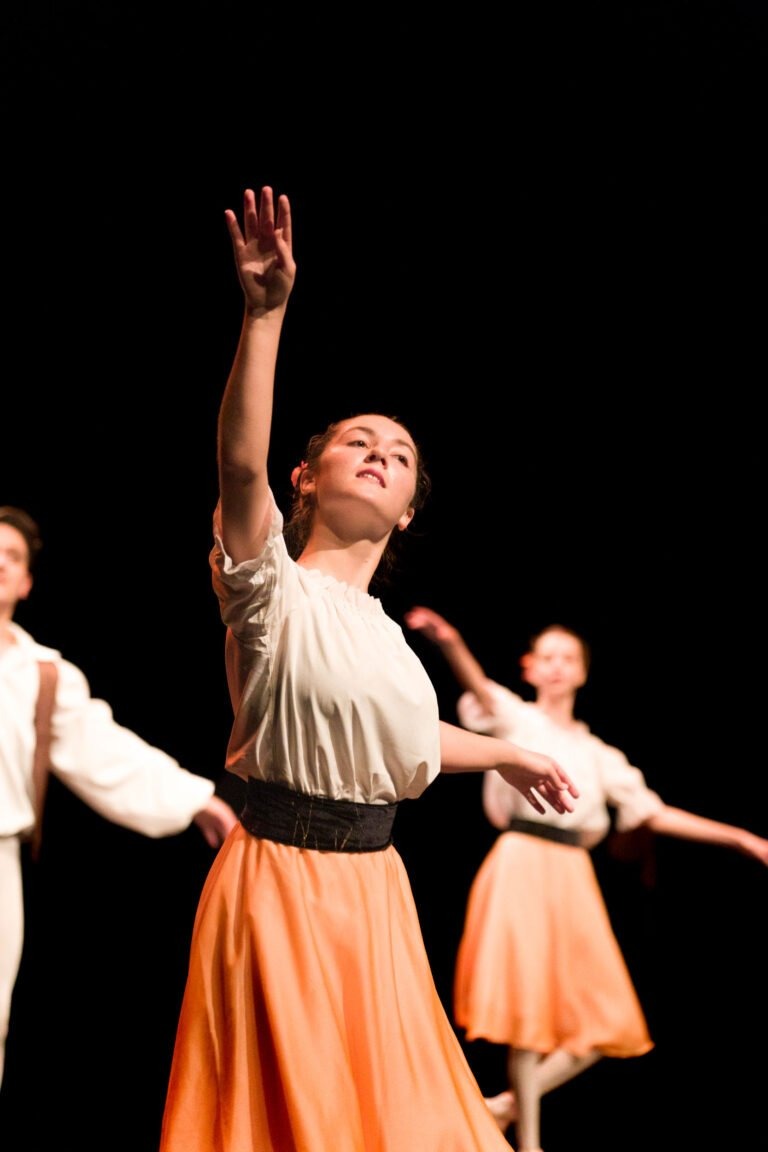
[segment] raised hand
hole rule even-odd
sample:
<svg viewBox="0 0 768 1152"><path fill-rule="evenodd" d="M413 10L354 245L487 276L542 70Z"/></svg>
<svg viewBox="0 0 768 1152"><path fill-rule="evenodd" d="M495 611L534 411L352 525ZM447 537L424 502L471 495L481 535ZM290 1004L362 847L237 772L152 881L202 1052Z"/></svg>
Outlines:
<svg viewBox="0 0 768 1152"><path fill-rule="evenodd" d="M403 615L406 625L413 630L422 632L428 639L437 644L454 642L457 637L457 630L446 620L430 608L423 606L414 606Z"/></svg>
<svg viewBox="0 0 768 1152"><path fill-rule="evenodd" d="M257 210L256 195L252 189L245 189L243 210L244 230L240 227L235 212L230 209L225 210L225 218L232 243L238 275L245 297L246 307L253 312L268 312L284 306L291 292L297 268L293 258L290 204L287 196L281 194L277 203L277 222L275 220L273 188L266 186L261 189L260 202Z"/></svg>

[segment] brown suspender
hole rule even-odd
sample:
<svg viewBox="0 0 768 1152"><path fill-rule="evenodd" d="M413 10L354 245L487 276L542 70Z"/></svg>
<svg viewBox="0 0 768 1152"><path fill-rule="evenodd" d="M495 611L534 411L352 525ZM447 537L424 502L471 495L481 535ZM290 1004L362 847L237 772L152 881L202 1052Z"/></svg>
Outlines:
<svg viewBox="0 0 768 1152"><path fill-rule="evenodd" d="M36 746L33 767L33 781L35 816L35 823L31 836L31 850L34 860L38 856L41 845L43 813L47 788L50 762L50 749L52 737L51 724L57 680L57 666L53 661L42 661L38 662L40 678L39 689L35 713Z"/></svg>

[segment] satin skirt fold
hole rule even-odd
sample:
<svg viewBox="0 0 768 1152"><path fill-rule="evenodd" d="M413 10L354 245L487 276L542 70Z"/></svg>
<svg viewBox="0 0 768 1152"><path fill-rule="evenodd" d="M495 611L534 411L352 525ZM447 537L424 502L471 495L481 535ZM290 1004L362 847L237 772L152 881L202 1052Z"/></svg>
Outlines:
<svg viewBox="0 0 768 1152"><path fill-rule="evenodd" d="M180 1015L162 1127L160 1152L509 1152L509 1146L490 1115L434 984L407 875L397 849L345 854L297 848L254 837L237 826L218 853L201 894L192 937L189 970Z"/></svg>
<svg viewBox="0 0 768 1152"><path fill-rule="evenodd" d="M595 1049L607 1057L640 1056L653 1047L646 1021L609 918L589 851L512 831L500 834L482 863L470 889L463 932L458 950L454 986L454 1019L469 1040L479 1039L543 1053L562 1047L577 1057Z"/></svg>

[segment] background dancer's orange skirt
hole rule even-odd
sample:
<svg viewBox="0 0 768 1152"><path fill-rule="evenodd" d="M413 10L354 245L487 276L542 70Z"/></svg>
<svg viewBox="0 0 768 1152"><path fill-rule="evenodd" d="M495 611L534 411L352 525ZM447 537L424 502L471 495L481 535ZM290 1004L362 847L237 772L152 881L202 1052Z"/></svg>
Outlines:
<svg viewBox="0 0 768 1152"><path fill-rule="evenodd" d="M478 870L469 894L464 930L458 951L454 987L454 1016L468 1040L479 1039L544 1053L561 1047L578 1056L595 1049L606 1056L623 1057L642 1055L653 1047L646 1021L610 921L588 850L516 832L501 833Z"/></svg>
<svg viewBox="0 0 768 1152"><path fill-rule="evenodd" d="M507 1152L510 1148L489 1112L434 985L407 874L396 848L360 853L319 852L257 839L238 826L220 849L203 889L194 927L189 973L180 1016L159 1152Z"/></svg>

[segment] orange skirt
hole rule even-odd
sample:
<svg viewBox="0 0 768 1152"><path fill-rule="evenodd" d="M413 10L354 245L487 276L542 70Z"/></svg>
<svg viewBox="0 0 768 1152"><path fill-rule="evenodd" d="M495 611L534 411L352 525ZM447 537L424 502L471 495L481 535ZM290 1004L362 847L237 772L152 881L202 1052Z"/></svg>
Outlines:
<svg viewBox="0 0 768 1152"><path fill-rule="evenodd" d="M395 847L360 853L320 852L255 838L238 825L218 852L201 895L192 938L189 971L180 1015L162 1129L160 1152L490 1152L509 1152L509 1146L489 1112L434 985L407 873Z"/></svg>
<svg viewBox="0 0 768 1152"><path fill-rule="evenodd" d="M642 1055L653 1047L641 1006L615 936L588 850L516 832L505 832L498 837L478 871L469 894L464 929L457 955L454 990L454 1017L468 1040L479 1039L546 1054L560 1047L579 1057L594 1049L606 1056L623 1057Z"/></svg>

